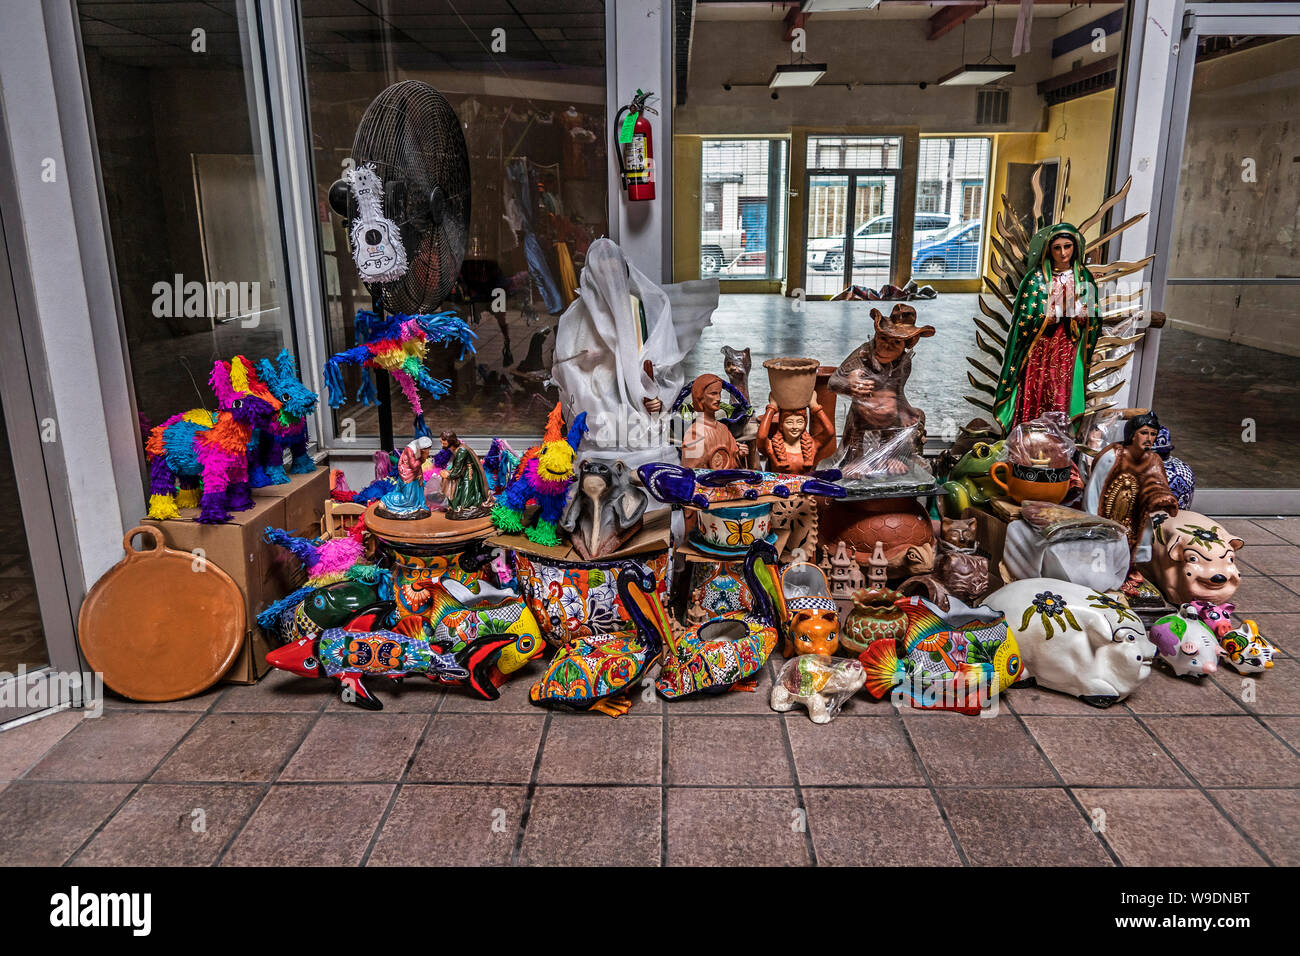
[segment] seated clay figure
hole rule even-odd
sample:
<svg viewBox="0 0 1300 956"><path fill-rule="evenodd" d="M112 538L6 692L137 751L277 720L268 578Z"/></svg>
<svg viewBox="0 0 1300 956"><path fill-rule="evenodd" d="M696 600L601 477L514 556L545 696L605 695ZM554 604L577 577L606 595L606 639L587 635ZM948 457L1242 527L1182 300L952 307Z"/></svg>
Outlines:
<svg viewBox="0 0 1300 956"><path fill-rule="evenodd" d="M887 318L877 309L871 309L875 332L874 336L848 356L829 379L829 388L852 399L845 421L843 445L862 447L864 435L875 432L883 440L892 430L911 425L920 425L918 432L923 432L926 415L907 400L904 389L911 372L912 350L919 338L935 335L934 326L916 326L917 311L909 305L897 304Z"/></svg>
<svg viewBox="0 0 1300 956"><path fill-rule="evenodd" d="M691 401L695 416L685 433L682 446L682 464L690 468L715 469L730 469L740 467L748 452L747 446L737 443L727 425L717 420L717 415L721 408L723 387L721 377L706 373L695 380L691 390Z"/></svg>

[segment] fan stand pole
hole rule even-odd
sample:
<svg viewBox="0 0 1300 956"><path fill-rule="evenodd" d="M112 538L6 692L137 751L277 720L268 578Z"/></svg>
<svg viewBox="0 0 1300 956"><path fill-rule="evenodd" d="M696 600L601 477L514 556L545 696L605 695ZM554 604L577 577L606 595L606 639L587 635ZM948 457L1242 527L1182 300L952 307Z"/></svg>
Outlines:
<svg viewBox="0 0 1300 956"><path fill-rule="evenodd" d="M376 379L376 387L378 402L379 441L381 450L386 452L395 450L392 415L390 382L389 376L377 368L374 372ZM372 295L374 313L382 320L385 315L382 292L378 287L367 286Z"/></svg>

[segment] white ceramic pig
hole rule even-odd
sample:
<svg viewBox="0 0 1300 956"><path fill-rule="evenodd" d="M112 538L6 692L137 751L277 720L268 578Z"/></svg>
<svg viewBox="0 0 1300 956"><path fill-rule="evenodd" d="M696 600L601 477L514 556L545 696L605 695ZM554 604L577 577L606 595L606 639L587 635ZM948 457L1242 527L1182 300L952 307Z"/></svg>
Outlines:
<svg viewBox="0 0 1300 956"><path fill-rule="evenodd" d="M1197 609L1190 603L1181 606L1178 612L1160 618L1152 625L1150 636L1160 656L1177 676L1199 678L1216 671L1219 657L1224 653L1213 631L1199 618Z"/></svg>
<svg viewBox="0 0 1300 956"><path fill-rule="evenodd" d="M1175 516L1163 518L1155 527L1151 563L1154 581L1169 602L1176 605L1197 601L1220 604L1230 600L1240 584L1240 572L1235 561L1235 555L1244 545L1243 539L1233 535L1215 520L1194 512L1181 511Z"/></svg>
<svg viewBox="0 0 1300 956"><path fill-rule="evenodd" d="M1020 649L1026 673L1041 686L1076 696L1096 707L1107 707L1129 696L1148 675L1157 652L1139 619L1128 607L1108 595L1071 582L1045 578L1034 578L1013 582L987 597L984 603L1003 613Z"/></svg>

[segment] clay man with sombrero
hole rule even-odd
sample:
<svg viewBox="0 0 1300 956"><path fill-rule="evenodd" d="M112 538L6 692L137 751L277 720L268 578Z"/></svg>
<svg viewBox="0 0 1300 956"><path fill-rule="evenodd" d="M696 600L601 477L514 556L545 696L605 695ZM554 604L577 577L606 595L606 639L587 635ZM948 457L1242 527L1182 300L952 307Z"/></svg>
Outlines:
<svg viewBox="0 0 1300 956"><path fill-rule="evenodd" d="M881 431L918 424L924 429L925 414L907 400L903 390L911 372L911 352L919 338L932 336L936 331L933 326L917 326L917 312L911 305L895 304L890 315L885 317L877 308L871 310L875 333L873 337L849 355L830 378L829 388L852 399L845 423L844 444L851 447L858 444L864 433Z"/></svg>

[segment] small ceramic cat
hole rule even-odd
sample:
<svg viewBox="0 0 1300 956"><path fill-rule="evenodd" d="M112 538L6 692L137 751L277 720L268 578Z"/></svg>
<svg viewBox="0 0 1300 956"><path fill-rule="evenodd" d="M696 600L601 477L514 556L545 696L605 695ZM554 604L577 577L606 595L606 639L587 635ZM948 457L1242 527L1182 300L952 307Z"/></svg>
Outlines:
<svg viewBox="0 0 1300 956"><path fill-rule="evenodd" d="M724 357L724 371L730 383L738 389L748 403L749 399L748 379L751 368L751 357L749 348L738 350L724 345L721 350Z"/></svg>
<svg viewBox="0 0 1300 956"><path fill-rule="evenodd" d="M941 550L948 550L953 548L961 550L969 550L976 547L976 518L952 519L944 517L941 521L940 540L949 547Z"/></svg>

